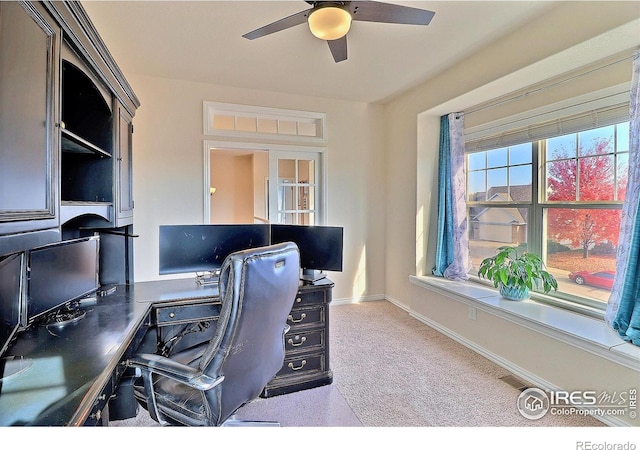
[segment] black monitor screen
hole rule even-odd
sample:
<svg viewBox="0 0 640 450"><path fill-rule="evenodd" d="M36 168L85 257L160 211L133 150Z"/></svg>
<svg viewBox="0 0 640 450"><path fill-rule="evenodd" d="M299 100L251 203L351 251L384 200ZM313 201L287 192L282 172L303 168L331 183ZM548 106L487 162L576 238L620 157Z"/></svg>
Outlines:
<svg viewBox="0 0 640 450"><path fill-rule="evenodd" d="M161 225L159 231L159 274L214 272L220 268L224 260L229 254L241 250L269 245L269 225L263 224L207 224L203 225Z"/></svg>
<svg viewBox="0 0 640 450"><path fill-rule="evenodd" d="M321 226L291 225L277 225L275 224L271 226L271 242L274 244L289 241L296 243L300 252L300 265L303 270L338 271L342 271L343 261L343 227Z"/></svg>
<svg viewBox="0 0 640 450"><path fill-rule="evenodd" d="M11 340L17 331L21 323L22 289L23 291L23 258L21 253L12 255L0 261L0 357L4 354Z"/></svg>
<svg viewBox="0 0 640 450"><path fill-rule="evenodd" d="M27 304L27 320L31 322L36 318L63 305L79 299L98 290L99 286L98 276L99 246L99 239L96 235L92 237L70 240L35 249L29 252L29 277Z"/></svg>

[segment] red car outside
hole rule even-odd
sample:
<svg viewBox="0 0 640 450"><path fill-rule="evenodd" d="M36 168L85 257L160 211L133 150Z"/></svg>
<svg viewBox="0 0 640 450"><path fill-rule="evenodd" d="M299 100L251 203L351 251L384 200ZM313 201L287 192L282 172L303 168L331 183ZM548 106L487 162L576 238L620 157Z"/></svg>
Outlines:
<svg viewBox="0 0 640 450"><path fill-rule="evenodd" d="M569 272L569 278L579 285L588 285L607 289L611 290L613 286L615 272L611 271L589 272L587 271Z"/></svg>

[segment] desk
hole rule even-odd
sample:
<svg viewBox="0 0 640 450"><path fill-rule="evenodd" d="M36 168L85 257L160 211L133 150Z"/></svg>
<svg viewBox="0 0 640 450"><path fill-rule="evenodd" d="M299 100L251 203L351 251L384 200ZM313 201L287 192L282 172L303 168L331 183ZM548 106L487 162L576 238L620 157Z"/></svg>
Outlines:
<svg viewBox="0 0 640 450"><path fill-rule="evenodd" d="M201 286L191 279L146 282L117 286L116 291L108 296L98 297L97 302L83 307L87 312L86 316L78 322L59 329L44 326L32 327L20 333L8 354L17 357L28 358L32 364L26 371L3 380L0 385L0 426L18 425L57 426L68 425L72 426L101 424L105 419L103 412L125 368L123 362L135 353L149 326L153 324L152 306L181 299L210 299L218 296L217 287Z"/></svg>
<svg viewBox="0 0 640 450"><path fill-rule="evenodd" d="M285 360L282 368L263 390L261 397L269 397L321 386L332 383L333 377L329 361L329 304L332 299L332 290L334 285L331 280L325 278L313 284L304 284L299 287L292 309L287 321L290 328L289 332L285 335Z"/></svg>
<svg viewBox="0 0 640 450"><path fill-rule="evenodd" d="M174 326L199 320L216 320L219 309L219 294L217 286L201 286L192 279L180 279L135 283L131 285L119 285L113 293L97 299L96 303L82 306L86 311L84 319L61 328L33 326L19 334L8 355L26 359L32 364L26 371L4 379L0 384L0 426L24 425L57 426L99 425L108 423L108 403L115 391L126 368L125 361L136 353L149 329L157 326L160 338ZM264 398L332 383L332 375L329 365L329 350L328 305L331 301L332 281L325 279L314 285L301 285L288 320L291 330L286 336L286 352L283 367L263 391Z"/></svg>

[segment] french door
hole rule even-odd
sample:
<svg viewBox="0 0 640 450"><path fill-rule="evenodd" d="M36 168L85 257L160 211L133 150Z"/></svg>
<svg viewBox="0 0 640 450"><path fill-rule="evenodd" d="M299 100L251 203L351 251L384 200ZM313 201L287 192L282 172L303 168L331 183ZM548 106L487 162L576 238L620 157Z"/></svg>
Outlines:
<svg viewBox="0 0 640 450"><path fill-rule="evenodd" d="M281 145L262 145L234 142L204 141L204 223L221 223L219 218L213 219L212 212L219 208L226 208L239 202L253 210L253 219L247 219L247 213L240 217L224 216L224 223L270 223L323 225L326 221L326 155L324 150L308 147L291 149ZM225 164L234 164L222 160L214 155L224 155L241 158L251 157L253 164L249 172L232 177L227 176L230 170ZM245 180L251 187L238 188L237 179ZM261 155L268 154L264 161ZM247 199L247 191L251 193Z"/></svg>
<svg viewBox="0 0 640 450"><path fill-rule="evenodd" d="M318 225L324 223L323 208L324 198L322 182L323 177L321 153L317 152L297 151L269 151L269 168L268 199L269 219L271 223L309 225Z"/></svg>

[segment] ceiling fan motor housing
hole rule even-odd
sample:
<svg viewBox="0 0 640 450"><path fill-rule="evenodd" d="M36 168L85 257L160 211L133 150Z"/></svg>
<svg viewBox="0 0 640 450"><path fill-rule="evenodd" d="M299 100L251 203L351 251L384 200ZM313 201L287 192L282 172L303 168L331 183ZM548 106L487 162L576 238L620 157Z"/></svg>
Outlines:
<svg viewBox="0 0 640 450"><path fill-rule="evenodd" d="M307 20L310 29L313 35L320 39L327 40L334 40L339 39L346 35L350 29L352 18L350 12L337 3L331 2L319 2L310 12Z"/></svg>

